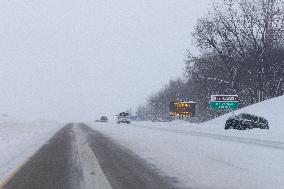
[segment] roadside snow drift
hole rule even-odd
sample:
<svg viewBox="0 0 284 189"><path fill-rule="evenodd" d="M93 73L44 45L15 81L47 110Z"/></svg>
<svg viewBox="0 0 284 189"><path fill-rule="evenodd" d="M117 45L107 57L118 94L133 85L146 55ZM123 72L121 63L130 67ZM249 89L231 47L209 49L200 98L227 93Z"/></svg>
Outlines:
<svg viewBox="0 0 284 189"><path fill-rule="evenodd" d="M188 188L217 189L261 189L265 188L276 189L282 189L284 185L284 109L284 96L282 96L241 109L235 112L237 114L243 112L249 113L265 117L269 122L270 130L265 130L255 129L242 131L234 130L224 130L224 126L226 119L232 114L227 114L215 119L202 124L195 124L183 122L160 123L144 122L133 122L129 125L110 123L91 123L92 127L126 147L160 170L162 174L178 178L180 186Z"/></svg>
<svg viewBox="0 0 284 189"><path fill-rule="evenodd" d="M280 96L282 97L279 97L268 100L249 106L236 111L235 110L235 114L244 113L248 113L256 115L263 117L267 119L269 123L271 132L280 134L279 132L284 135L284 96ZM218 127L218 129L222 128L223 129L224 128L224 124L227 118L231 115L233 115L230 113L225 115L224 115L217 118L206 123L206 125L209 125ZM217 125L215 123L221 123Z"/></svg>
<svg viewBox="0 0 284 189"><path fill-rule="evenodd" d="M40 121L38 122L15 123L9 122L4 122L0 123L0 149L1 153L0 160L0 187L7 177L13 173L20 166L24 163L51 137L61 128L62 124L55 122L48 122Z"/></svg>

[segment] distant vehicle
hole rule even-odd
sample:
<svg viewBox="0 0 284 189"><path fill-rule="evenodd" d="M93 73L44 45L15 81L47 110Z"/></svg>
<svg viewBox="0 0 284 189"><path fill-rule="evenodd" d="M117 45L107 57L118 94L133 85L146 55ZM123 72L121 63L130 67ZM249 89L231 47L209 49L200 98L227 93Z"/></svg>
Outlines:
<svg viewBox="0 0 284 189"><path fill-rule="evenodd" d="M225 130L230 129L236 129L241 130L257 128L264 129L269 129L268 121L264 118L258 116L245 113L242 113L236 116L232 117L231 117L226 121L225 126Z"/></svg>
<svg viewBox="0 0 284 189"><path fill-rule="evenodd" d="M119 113L117 116L117 122L118 124L123 123L125 123L130 124L131 120L130 118L130 114L126 112L121 112L123 113Z"/></svg>
<svg viewBox="0 0 284 189"><path fill-rule="evenodd" d="M100 121L103 122L107 122L108 121L108 117L106 116L101 116Z"/></svg>
<svg viewBox="0 0 284 189"><path fill-rule="evenodd" d="M96 122L108 122L108 117L106 116L101 116L101 118L100 119L95 121Z"/></svg>

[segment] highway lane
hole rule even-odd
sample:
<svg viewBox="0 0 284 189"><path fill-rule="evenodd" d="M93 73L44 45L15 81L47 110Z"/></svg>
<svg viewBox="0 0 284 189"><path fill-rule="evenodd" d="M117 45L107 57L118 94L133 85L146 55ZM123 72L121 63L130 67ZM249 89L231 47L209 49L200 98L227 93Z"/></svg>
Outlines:
<svg viewBox="0 0 284 189"><path fill-rule="evenodd" d="M110 188L117 189L140 189L177 188L177 179L168 177L161 174L155 166L149 164L129 150L117 144L113 141L82 123L76 124L68 124L54 136L26 163L4 187L6 189L90 189L88 188L106 189Z"/></svg>
<svg viewBox="0 0 284 189"><path fill-rule="evenodd" d="M30 159L8 183L4 188L11 189L45 189L52 188L73 189L80 188L81 172L80 168L74 159L75 155L74 154L75 152L73 147L74 135L72 131L72 125L70 124L64 127L63 129L58 132Z"/></svg>

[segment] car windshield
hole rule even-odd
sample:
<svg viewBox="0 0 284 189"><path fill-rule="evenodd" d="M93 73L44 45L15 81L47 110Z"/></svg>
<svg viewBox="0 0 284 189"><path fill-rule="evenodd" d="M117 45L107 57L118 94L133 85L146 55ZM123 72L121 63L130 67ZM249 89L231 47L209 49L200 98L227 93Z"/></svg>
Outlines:
<svg viewBox="0 0 284 189"><path fill-rule="evenodd" d="M252 119L255 118L251 115L247 114L242 114L238 117L244 119Z"/></svg>
<svg viewBox="0 0 284 189"><path fill-rule="evenodd" d="M284 0L0 0L0 172L0 189L157 189L181 188L214 189L284 189Z"/></svg>

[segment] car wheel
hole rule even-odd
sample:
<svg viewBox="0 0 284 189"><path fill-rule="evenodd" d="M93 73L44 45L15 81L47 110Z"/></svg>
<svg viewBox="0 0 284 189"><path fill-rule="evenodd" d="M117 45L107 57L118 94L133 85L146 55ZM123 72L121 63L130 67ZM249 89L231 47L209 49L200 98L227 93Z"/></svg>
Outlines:
<svg viewBox="0 0 284 189"><path fill-rule="evenodd" d="M243 130L247 130L252 129L252 126L250 125L242 125L241 128L242 126Z"/></svg>
<svg viewBox="0 0 284 189"><path fill-rule="evenodd" d="M226 124L224 128L225 130L229 129L229 128Z"/></svg>
<svg viewBox="0 0 284 189"><path fill-rule="evenodd" d="M224 130L232 129L234 127L230 126L228 126L224 128L226 129Z"/></svg>
<svg viewBox="0 0 284 189"><path fill-rule="evenodd" d="M242 125L241 124L238 128L238 130L246 130L247 127Z"/></svg>

